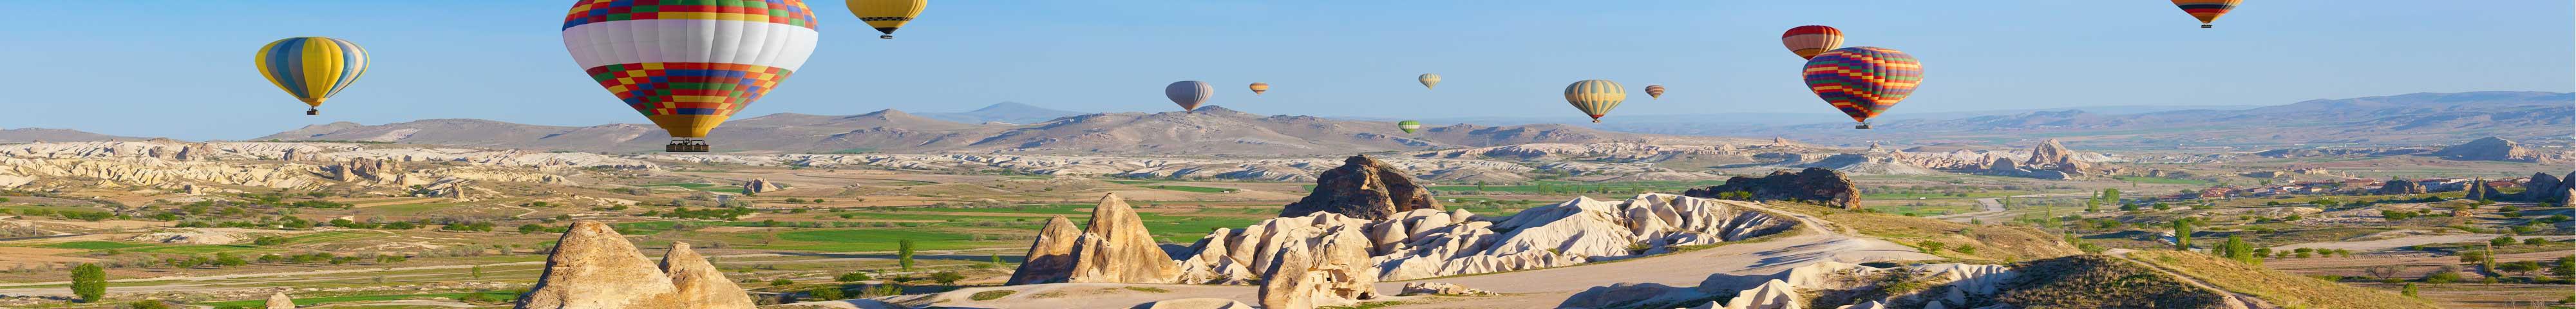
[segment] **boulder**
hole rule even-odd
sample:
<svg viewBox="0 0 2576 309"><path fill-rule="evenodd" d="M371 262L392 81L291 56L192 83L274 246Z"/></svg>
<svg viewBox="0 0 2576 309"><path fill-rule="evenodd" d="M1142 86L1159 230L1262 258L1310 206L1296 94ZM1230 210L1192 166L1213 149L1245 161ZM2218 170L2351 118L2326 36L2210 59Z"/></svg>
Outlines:
<svg viewBox="0 0 2576 309"><path fill-rule="evenodd" d="M1074 267L1068 281L1075 282L1134 283L1171 283L1178 279L1180 272L1174 260L1160 247L1134 210L1115 193L1105 195L1094 209L1084 234L1077 240Z"/></svg>
<svg viewBox="0 0 2576 309"><path fill-rule="evenodd" d="M295 309L296 307L291 298L283 292L279 292L271 295L265 303L265 309Z"/></svg>
<svg viewBox="0 0 2576 309"><path fill-rule="evenodd" d="M1075 263L1074 249L1082 233L1065 216L1053 216L1039 232L1024 261L1005 284L1012 285L1065 282L1071 274Z"/></svg>
<svg viewBox="0 0 2576 309"><path fill-rule="evenodd" d="M2386 195L2413 194L2421 194L2427 192L2427 188L2419 182L2400 179L2394 179L2385 182L2383 186L2375 191L2375 193Z"/></svg>
<svg viewBox="0 0 2576 309"><path fill-rule="evenodd" d="M1282 248L1264 273L1259 294L1263 309L1309 309L1321 305L1347 305L1360 300L1378 298L1375 289L1375 270L1369 262L1368 249L1371 245L1359 230L1363 226L1351 225L1337 225L1323 230L1301 226L1283 233L1291 235L1315 235L1315 237L1289 237L1289 242L1277 244Z"/></svg>
<svg viewBox="0 0 2576 309"><path fill-rule="evenodd" d="M745 292L735 285L684 243L676 243L658 267L606 224L594 221L576 221L558 241L537 283L520 297L516 309L622 309L753 308L753 304Z"/></svg>
<svg viewBox="0 0 2576 309"><path fill-rule="evenodd" d="M1387 218L1393 214L1418 209L1439 209L1440 207L1427 189L1414 183L1406 172L1363 155L1355 155L1344 160L1344 165L1324 172L1318 176L1317 185L1311 194L1294 203L1287 205L1281 212L1280 217L1301 217L1320 212L1328 212L1369 220L1379 220Z"/></svg>
<svg viewBox="0 0 2576 309"><path fill-rule="evenodd" d="M747 194L754 194L784 190L783 186L777 183L768 181L762 178L754 178L744 182L741 189Z"/></svg>
<svg viewBox="0 0 2576 309"><path fill-rule="evenodd" d="M1405 284L1402 291L1398 296L1429 295L1476 295L1489 294L1488 292L1480 290L1467 288L1463 286L1455 284L1436 282L1415 282Z"/></svg>
<svg viewBox="0 0 2576 309"><path fill-rule="evenodd" d="M1131 307L1131 309L1253 309L1253 307L1231 299L1217 298L1185 298L1144 303Z"/></svg>
<svg viewBox="0 0 2576 309"><path fill-rule="evenodd" d="M1719 198L1722 194L1730 192L1744 192L1750 195L1741 198L1753 201L1793 200L1812 202L1834 207L1859 210L1858 191L1851 180L1839 172L1821 168L1807 168L1798 172L1776 171L1769 175L1761 177L1738 177L1729 179L1721 185L1685 191L1684 196L1707 198Z"/></svg>
<svg viewBox="0 0 2576 309"><path fill-rule="evenodd" d="M2557 177L2547 173L2536 173L2531 176L2529 181L2524 184L2525 190L2520 197L2520 200L2540 202L2545 201L2551 201L2554 194L2553 189L2562 187L2561 180ZM2576 173L2571 173L2571 175L2576 175Z"/></svg>

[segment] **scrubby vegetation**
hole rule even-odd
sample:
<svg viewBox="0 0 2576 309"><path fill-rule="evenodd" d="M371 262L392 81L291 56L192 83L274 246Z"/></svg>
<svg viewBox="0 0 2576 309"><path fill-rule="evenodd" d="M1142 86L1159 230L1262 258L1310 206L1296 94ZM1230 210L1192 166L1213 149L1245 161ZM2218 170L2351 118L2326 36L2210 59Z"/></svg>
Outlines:
<svg viewBox="0 0 2576 309"><path fill-rule="evenodd" d="M2145 266L2103 255L2082 255L2030 261L2013 265L2022 277L2008 286L1998 298L2001 302L2024 308L2216 308L2227 301L2226 296L2193 287L2175 278L2161 274Z"/></svg>
<svg viewBox="0 0 2576 309"><path fill-rule="evenodd" d="M2219 288L2255 296L2276 305L2288 307L2323 308L2436 308L2432 303L2396 294L2339 284L2314 278L2289 274L2270 269L2197 253L2170 251L2145 251L2130 254L2136 259L2163 267L2214 285Z"/></svg>

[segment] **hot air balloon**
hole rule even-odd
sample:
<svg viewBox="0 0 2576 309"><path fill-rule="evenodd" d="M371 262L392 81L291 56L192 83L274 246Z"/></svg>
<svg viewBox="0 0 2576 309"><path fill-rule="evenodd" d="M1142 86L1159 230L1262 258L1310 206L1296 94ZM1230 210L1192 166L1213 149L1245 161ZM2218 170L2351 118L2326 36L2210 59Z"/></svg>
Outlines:
<svg viewBox="0 0 2576 309"><path fill-rule="evenodd" d="M670 133L673 141L665 150L676 152L704 152L710 149L704 139L709 131L770 91L806 62L817 44L816 16L798 0L740 1L707 2L694 5L655 5L653 1L578 0L564 20L562 36L569 53L588 75L630 107Z"/></svg>
<svg viewBox="0 0 2576 309"><path fill-rule="evenodd" d="M1614 81L1595 79L1575 82L1567 87L1564 92L1566 100L1575 107L1591 117L1593 123L1599 123L1601 117L1619 105L1625 99L1626 95L1623 88Z"/></svg>
<svg viewBox="0 0 2576 309"><path fill-rule="evenodd" d="M2242 0L2173 0L2172 2L2178 7L2202 22L2201 28L2212 28L2211 23L2237 6L2241 4Z"/></svg>
<svg viewBox="0 0 2576 309"><path fill-rule="evenodd" d="M1830 50L1837 49L1843 42L1843 34L1836 28L1818 25L1808 25L1791 28L1782 35L1782 40L1785 46L1800 57L1811 59L1815 56Z"/></svg>
<svg viewBox="0 0 2576 309"><path fill-rule="evenodd" d="M1403 121L1399 121L1397 125L1400 130L1407 133L1414 133L1420 129L1421 125L1418 121L1410 120Z"/></svg>
<svg viewBox="0 0 2576 309"><path fill-rule="evenodd" d="M1195 108L1206 101L1213 92L1212 87L1205 82L1194 81L1180 81L1167 85L1165 93L1168 98L1183 108L1185 112L1194 112Z"/></svg>
<svg viewBox="0 0 2576 309"><path fill-rule="evenodd" d="M1256 82L1249 85L1250 90L1258 95L1264 93L1270 88L1269 84Z"/></svg>
<svg viewBox="0 0 2576 309"><path fill-rule="evenodd" d="M854 15L875 29L883 33L880 39L892 39L891 33L918 16L926 6L927 0L844 0L846 4ZM795 0L782 0L791 3L797 3ZM777 3L781 0L768 0L772 3ZM803 12L800 4L798 12Z"/></svg>
<svg viewBox="0 0 2576 309"><path fill-rule="evenodd" d="M1442 80L1441 76L1437 74L1428 73L1418 76L1418 81L1426 87L1426 89L1430 89L1435 88L1438 83Z"/></svg>
<svg viewBox="0 0 2576 309"><path fill-rule="evenodd" d="M319 105L332 96L343 90L364 74L369 60L364 49L349 41L325 37L293 37L269 43L255 53L255 65L264 77L289 94L308 105L307 115L317 115Z"/></svg>
<svg viewBox="0 0 2576 309"><path fill-rule="evenodd" d="M1830 51L1811 59L1805 66L1804 79L1814 93L1861 124L1855 127L1861 129L1870 128L1867 120L1878 115L1910 95L1920 82L1922 71L1918 59L1897 50L1874 47L1849 47Z"/></svg>
<svg viewBox="0 0 2576 309"><path fill-rule="evenodd" d="M1650 95L1650 99L1659 99L1660 95L1665 92L1665 87L1658 85L1651 85L1644 88L1645 92Z"/></svg>

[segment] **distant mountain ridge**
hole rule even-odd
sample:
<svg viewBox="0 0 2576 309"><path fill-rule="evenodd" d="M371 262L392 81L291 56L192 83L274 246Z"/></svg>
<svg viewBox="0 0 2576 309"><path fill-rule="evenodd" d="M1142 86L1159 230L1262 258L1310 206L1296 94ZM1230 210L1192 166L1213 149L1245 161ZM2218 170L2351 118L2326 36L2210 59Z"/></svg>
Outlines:
<svg viewBox="0 0 2576 309"><path fill-rule="evenodd" d="M1718 134L1750 136L1784 136L1811 142L1833 144L1864 144L1871 141L1911 144L1969 141L2028 140L2035 136L2054 136L2088 148L2137 149L2216 146L2257 148L2287 145L2423 145L2444 144L2490 136L2550 144L2568 144L2571 133L2576 133L2576 93L2491 91L2455 93L2416 93L2403 95L2305 101L2291 104L2236 110L2193 109L2122 115L2069 111L2045 111L1948 119L1876 120L1876 130L1856 130L1843 123L1758 127Z"/></svg>
<svg viewBox="0 0 2576 309"><path fill-rule="evenodd" d="M48 142L110 141L127 141L144 140L148 138L109 135L69 129L43 128L18 128L16 129L0 129L0 143L28 143L41 141Z"/></svg>
<svg viewBox="0 0 2576 309"><path fill-rule="evenodd" d="M1079 112L1051 109L1015 102L1005 101L971 111L947 113L921 113L915 114L927 118L962 123L977 124L991 122L997 122L1013 124L1027 124L1047 121L1059 118L1084 114Z"/></svg>
<svg viewBox="0 0 2576 309"><path fill-rule="evenodd" d="M1611 132L1554 124L1499 126L1456 125L1430 128L1408 135L1389 122L1338 120L1306 116L1264 116L1235 111L1219 106L1206 106L1193 113L1101 113L1070 116L1029 124L974 124L946 121L890 109L860 115L838 116L783 113L734 120L712 131L709 138L720 150L759 153L954 153L1187 155L1210 156L1296 156L1494 146L1533 143L1579 143L1616 141L1706 144L1753 142L1745 139L1669 136ZM643 152L659 148L668 138L658 127L638 124L617 124L583 127L544 126L471 119L437 119L378 125L339 123L311 126L258 138L254 140L336 140L599 152Z"/></svg>

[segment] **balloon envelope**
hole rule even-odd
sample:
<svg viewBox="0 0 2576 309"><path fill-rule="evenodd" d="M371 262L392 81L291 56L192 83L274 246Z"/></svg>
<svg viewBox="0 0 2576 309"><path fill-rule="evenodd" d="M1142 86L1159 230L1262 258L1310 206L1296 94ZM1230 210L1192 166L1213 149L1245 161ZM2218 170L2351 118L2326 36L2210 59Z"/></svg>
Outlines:
<svg viewBox="0 0 2576 309"><path fill-rule="evenodd" d="M875 29L885 34L880 38L891 39L891 33L919 15L926 6L927 0L845 0L845 3L854 15ZM774 2L779 0L770 0Z"/></svg>
<svg viewBox="0 0 2576 309"><path fill-rule="evenodd" d="M1809 25L1791 28L1782 35L1783 45L1800 57L1810 59L1817 55L1840 47L1844 40L1842 32L1833 27L1817 25Z"/></svg>
<svg viewBox="0 0 2576 309"><path fill-rule="evenodd" d="M316 108L329 98L344 89L365 73L369 59L364 49L349 41L325 37L295 37L275 41L264 46L255 55L255 65L262 75L273 84L312 108Z"/></svg>
<svg viewBox="0 0 2576 309"><path fill-rule="evenodd" d="M1437 74L1426 73L1421 75L1417 78L1420 83L1424 85L1427 89L1436 88L1436 86L1443 78Z"/></svg>
<svg viewBox="0 0 2576 309"><path fill-rule="evenodd" d="M1397 125L1400 130L1407 133L1413 133L1420 129L1421 125L1418 121L1410 120L1403 121L1400 121Z"/></svg>
<svg viewBox="0 0 2576 309"><path fill-rule="evenodd" d="M1665 87L1660 85L1651 85L1644 88L1645 92L1650 95L1651 98L1655 99L1659 99L1660 95L1665 92Z"/></svg>
<svg viewBox="0 0 2576 309"><path fill-rule="evenodd" d="M1619 105L1625 99L1626 95L1623 88L1614 82L1607 80L1594 79L1575 82L1567 87L1564 92L1564 96L1569 103L1592 118L1594 123L1598 123L1600 118Z"/></svg>
<svg viewBox="0 0 2576 309"><path fill-rule="evenodd" d="M1179 105L1186 111L1192 111L1206 101L1213 92L1212 86L1200 81L1180 81L1167 85L1165 92L1166 96L1175 103Z"/></svg>
<svg viewBox="0 0 2576 309"><path fill-rule="evenodd" d="M1260 83L1256 82L1249 85L1250 90L1258 95L1263 93L1270 89L1270 85L1266 83Z"/></svg>
<svg viewBox="0 0 2576 309"><path fill-rule="evenodd" d="M2178 7L2203 23L2202 28L2211 28L2214 21L2231 10L2242 2L2242 0L2173 0L2172 2Z"/></svg>
<svg viewBox="0 0 2576 309"><path fill-rule="evenodd" d="M1810 60L1804 68L1805 81L1819 97L1860 123L1878 115L1909 96L1920 82L1922 71L1920 63L1913 57L1897 50L1874 47L1849 47L1826 52Z"/></svg>
<svg viewBox="0 0 2576 309"><path fill-rule="evenodd" d="M635 111L642 114L676 138L701 138L728 118L773 89L806 62L816 45L815 17L799 0L727 1L701 5L654 5L639 1L579 0L564 20L561 33L568 51L589 76ZM658 12L651 15L625 12Z"/></svg>

